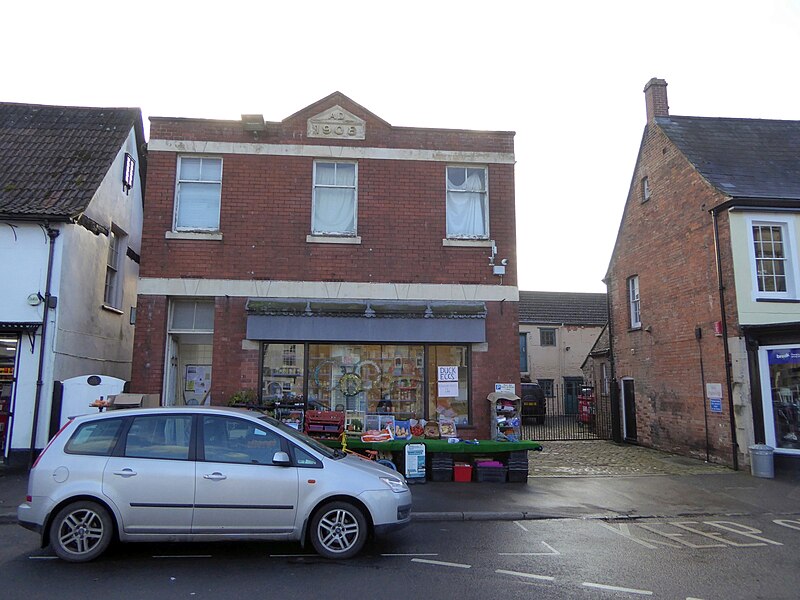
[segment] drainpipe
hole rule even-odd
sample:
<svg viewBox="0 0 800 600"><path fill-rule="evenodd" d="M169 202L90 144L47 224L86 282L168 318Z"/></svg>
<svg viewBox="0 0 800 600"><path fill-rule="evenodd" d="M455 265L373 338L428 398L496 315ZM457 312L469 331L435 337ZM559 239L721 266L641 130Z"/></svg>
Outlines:
<svg viewBox="0 0 800 600"><path fill-rule="evenodd" d="M37 425L39 414L43 384L43 378L47 325L51 299L51 287L52 271L54 258L55 242L60 232L51 228L46 222L45 227L49 240L49 251L47 272L46 279L46 287L44 299L44 308L41 327L41 337L39 353L38 369L32 426L28 468L30 469L34 460L37 430Z"/></svg>
<svg viewBox="0 0 800 600"><path fill-rule="evenodd" d="M738 443L736 437L736 431L733 400L732 377L729 351L727 321L721 258L721 251L719 238L718 211L719 206L710 210L712 216L717 274L721 317L724 359L726 378L726 386L729 402L729 413L733 466L734 470L739 470L738 461Z"/></svg>

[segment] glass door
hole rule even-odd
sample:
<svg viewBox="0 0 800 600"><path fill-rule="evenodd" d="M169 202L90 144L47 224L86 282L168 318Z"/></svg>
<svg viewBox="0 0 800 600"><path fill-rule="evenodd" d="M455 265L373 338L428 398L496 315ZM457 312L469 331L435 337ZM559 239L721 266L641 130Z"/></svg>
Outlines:
<svg viewBox="0 0 800 600"><path fill-rule="evenodd" d="M6 456L7 440L9 434L12 409L13 390L15 379L16 358L19 345L19 335L0 333L0 454Z"/></svg>

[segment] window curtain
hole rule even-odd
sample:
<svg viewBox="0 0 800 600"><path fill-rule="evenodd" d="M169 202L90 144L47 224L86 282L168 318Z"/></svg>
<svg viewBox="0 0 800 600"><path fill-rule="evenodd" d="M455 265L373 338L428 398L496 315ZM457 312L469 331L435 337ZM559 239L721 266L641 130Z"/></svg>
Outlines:
<svg viewBox="0 0 800 600"><path fill-rule="evenodd" d="M355 165L349 164L339 164L317 163L316 168L314 220L314 233L355 234Z"/></svg>
<svg viewBox="0 0 800 600"><path fill-rule="evenodd" d="M448 185L446 215L448 236L476 237L481 238L486 237L486 215L485 196L482 172L474 169L448 169Z"/></svg>

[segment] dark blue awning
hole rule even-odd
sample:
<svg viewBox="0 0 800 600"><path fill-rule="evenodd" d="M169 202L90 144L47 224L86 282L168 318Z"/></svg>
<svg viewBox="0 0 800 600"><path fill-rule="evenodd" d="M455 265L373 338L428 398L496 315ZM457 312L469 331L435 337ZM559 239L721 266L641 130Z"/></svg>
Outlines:
<svg viewBox="0 0 800 600"><path fill-rule="evenodd" d="M486 341L485 321L486 308L483 302L473 302L362 300L293 299L250 298L247 304L247 338L253 340L341 342L446 343L480 343Z"/></svg>

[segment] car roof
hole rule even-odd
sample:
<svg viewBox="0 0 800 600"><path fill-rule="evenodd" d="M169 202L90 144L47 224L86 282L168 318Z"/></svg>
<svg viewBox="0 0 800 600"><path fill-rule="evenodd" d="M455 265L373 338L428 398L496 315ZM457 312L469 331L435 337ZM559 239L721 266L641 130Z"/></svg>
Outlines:
<svg viewBox="0 0 800 600"><path fill-rule="evenodd" d="M194 414L221 414L247 416L258 418L264 416L264 413L254 410L246 408L222 406L206 406L192 405L188 406L183 405L179 406L164 406L145 408L129 408L112 410L108 410L100 413L69 416L69 420L84 421L105 418L109 418L142 415L162 414L166 411L177 412L188 412Z"/></svg>

